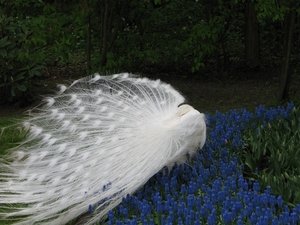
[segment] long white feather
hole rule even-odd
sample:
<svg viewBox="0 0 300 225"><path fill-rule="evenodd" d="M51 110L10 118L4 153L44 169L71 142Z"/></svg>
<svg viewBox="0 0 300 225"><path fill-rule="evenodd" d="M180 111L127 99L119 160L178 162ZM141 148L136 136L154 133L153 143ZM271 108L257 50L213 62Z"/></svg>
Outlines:
<svg viewBox="0 0 300 225"><path fill-rule="evenodd" d="M206 133L205 116L188 105L178 105L184 102L184 98L173 87L158 80L154 81L146 78L142 78L126 73L109 76L102 76L98 74L75 81L70 87L61 86L58 95L46 98L44 106L34 110L29 118L23 124L25 130L29 130L29 136L12 154L6 157L6 163L2 163L0 170L0 205L10 207L4 212L0 212L2 217L17 217L21 218L16 224L64 224L84 213L91 207L95 210L84 224L91 224L100 219L110 210L120 203L123 197L134 192L145 183L152 176L165 166L172 166L175 162L184 163L187 152L192 154L205 143Z"/></svg>

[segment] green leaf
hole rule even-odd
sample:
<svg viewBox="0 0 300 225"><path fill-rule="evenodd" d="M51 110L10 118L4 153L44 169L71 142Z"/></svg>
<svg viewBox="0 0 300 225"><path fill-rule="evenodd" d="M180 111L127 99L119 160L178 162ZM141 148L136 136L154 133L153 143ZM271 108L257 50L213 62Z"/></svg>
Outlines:
<svg viewBox="0 0 300 225"><path fill-rule="evenodd" d="M213 34L212 37L213 42L215 42L215 44L218 40L218 36L215 34Z"/></svg>
<svg viewBox="0 0 300 225"><path fill-rule="evenodd" d="M27 88L26 87L24 84L19 84L17 83L15 84L18 89L19 90L23 92L26 91Z"/></svg>
<svg viewBox="0 0 300 225"><path fill-rule="evenodd" d="M15 86L13 84L11 87L11 94L13 97L16 96L15 91Z"/></svg>
<svg viewBox="0 0 300 225"><path fill-rule="evenodd" d="M24 79L24 75L26 74L26 71L19 73L18 74L15 79L15 81L18 81Z"/></svg>
<svg viewBox="0 0 300 225"><path fill-rule="evenodd" d="M255 161L251 155L249 154L247 155L245 155L245 165L247 165L250 169L253 173L254 172L256 167L256 165Z"/></svg>
<svg viewBox="0 0 300 225"><path fill-rule="evenodd" d="M7 56L7 51L5 50L0 49L0 54L3 58Z"/></svg>
<svg viewBox="0 0 300 225"><path fill-rule="evenodd" d="M10 44L10 41L8 41L8 37L6 35L5 37L0 39L0 48L2 48Z"/></svg>

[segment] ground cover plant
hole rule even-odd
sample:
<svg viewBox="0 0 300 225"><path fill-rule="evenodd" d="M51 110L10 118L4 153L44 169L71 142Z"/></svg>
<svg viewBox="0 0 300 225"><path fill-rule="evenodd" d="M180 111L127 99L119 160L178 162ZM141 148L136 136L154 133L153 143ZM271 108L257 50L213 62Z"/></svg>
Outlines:
<svg viewBox="0 0 300 225"><path fill-rule="evenodd" d="M151 178L145 186L132 196L127 196L119 206L108 213L106 218L97 224L156 224L160 225L175 224L297 224L300 220L299 183L298 179L300 175L298 166L292 162L299 160L299 146L297 142L299 135L299 109L291 103L284 107L267 109L263 106L258 107L253 113L246 110L232 110L226 113L221 113L217 111L213 114L207 113L208 138L204 149L191 159L189 164L183 165L175 165L172 170L165 169ZM12 139L15 135L11 129L2 134L0 141L0 152L4 147L7 140L18 141ZM6 126L12 122L4 119L0 125ZM282 160L277 160L280 155ZM87 206L90 211L94 210Z"/></svg>
<svg viewBox="0 0 300 225"><path fill-rule="evenodd" d="M300 113L299 109L294 108L289 117L285 116L281 118L275 118L278 116L275 110L269 110L267 117L270 118L276 117L268 122L264 120L257 123L256 126L252 126L244 136L244 151L239 152L240 159L244 161L245 165L245 175L258 180L262 187L270 186L273 194L280 195L292 206L300 202L300 194L299 190L300 178L300 166L299 162L300 156ZM284 109L280 109L284 115Z"/></svg>

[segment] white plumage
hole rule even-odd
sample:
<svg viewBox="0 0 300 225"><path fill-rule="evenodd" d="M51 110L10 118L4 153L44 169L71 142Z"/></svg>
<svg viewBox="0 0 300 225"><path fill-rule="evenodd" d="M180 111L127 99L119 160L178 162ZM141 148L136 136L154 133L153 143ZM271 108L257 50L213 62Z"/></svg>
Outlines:
<svg viewBox="0 0 300 225"><path fill-rule="evenodd" d="M0 170L0 204L10 209L0 213L1 217L21 217L17 224L64 224L93 208L94 211L84 224L91 224L100 219L110 210L120 203L123 197L134 192L145 183L152 176L165 166L171 167L175 162L181 163L185 161L187 153L193 154L198 148L204 146L206 134L205 116L187 104L179 105L184 102L184 97L170 86L158 80L154 81L146 78L142 78L126 73L109 76L96 75L77 80L70 87L62 86L56 95L45 99L45 104L32 112L31 117L23 123L25 130L29 130L29 136L2 163Z"/></svg>

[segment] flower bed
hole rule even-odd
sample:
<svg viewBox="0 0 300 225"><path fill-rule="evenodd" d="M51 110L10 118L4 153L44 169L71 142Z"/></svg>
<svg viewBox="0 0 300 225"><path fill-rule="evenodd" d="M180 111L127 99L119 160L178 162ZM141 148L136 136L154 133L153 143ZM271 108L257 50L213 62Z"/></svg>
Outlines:
<svg viewBox="0 0 300 225"><path fill-rule="evenodd" d="M152 178L134 196L127 196L119 206L108 213L107 219L99 224L129 224L156 224L160 225L177 224L263 224L297 224L300 220L300 204L289 204L283 200L281 195L275 196L271 188L251 177L245 175L245 170L251 165L246 161L244 166L242 152L245 146L244 141L249 129L255 129L260 126L266 127L280 119L290 117L295 106L291 103L284 107L268 109L260 105L253 114L245 110L238 111L234 110L224 114L216 112L214 116L207 114L207 142L204 148L191 159L189 165L177 165L170 171L166 168Z"/></svg>

